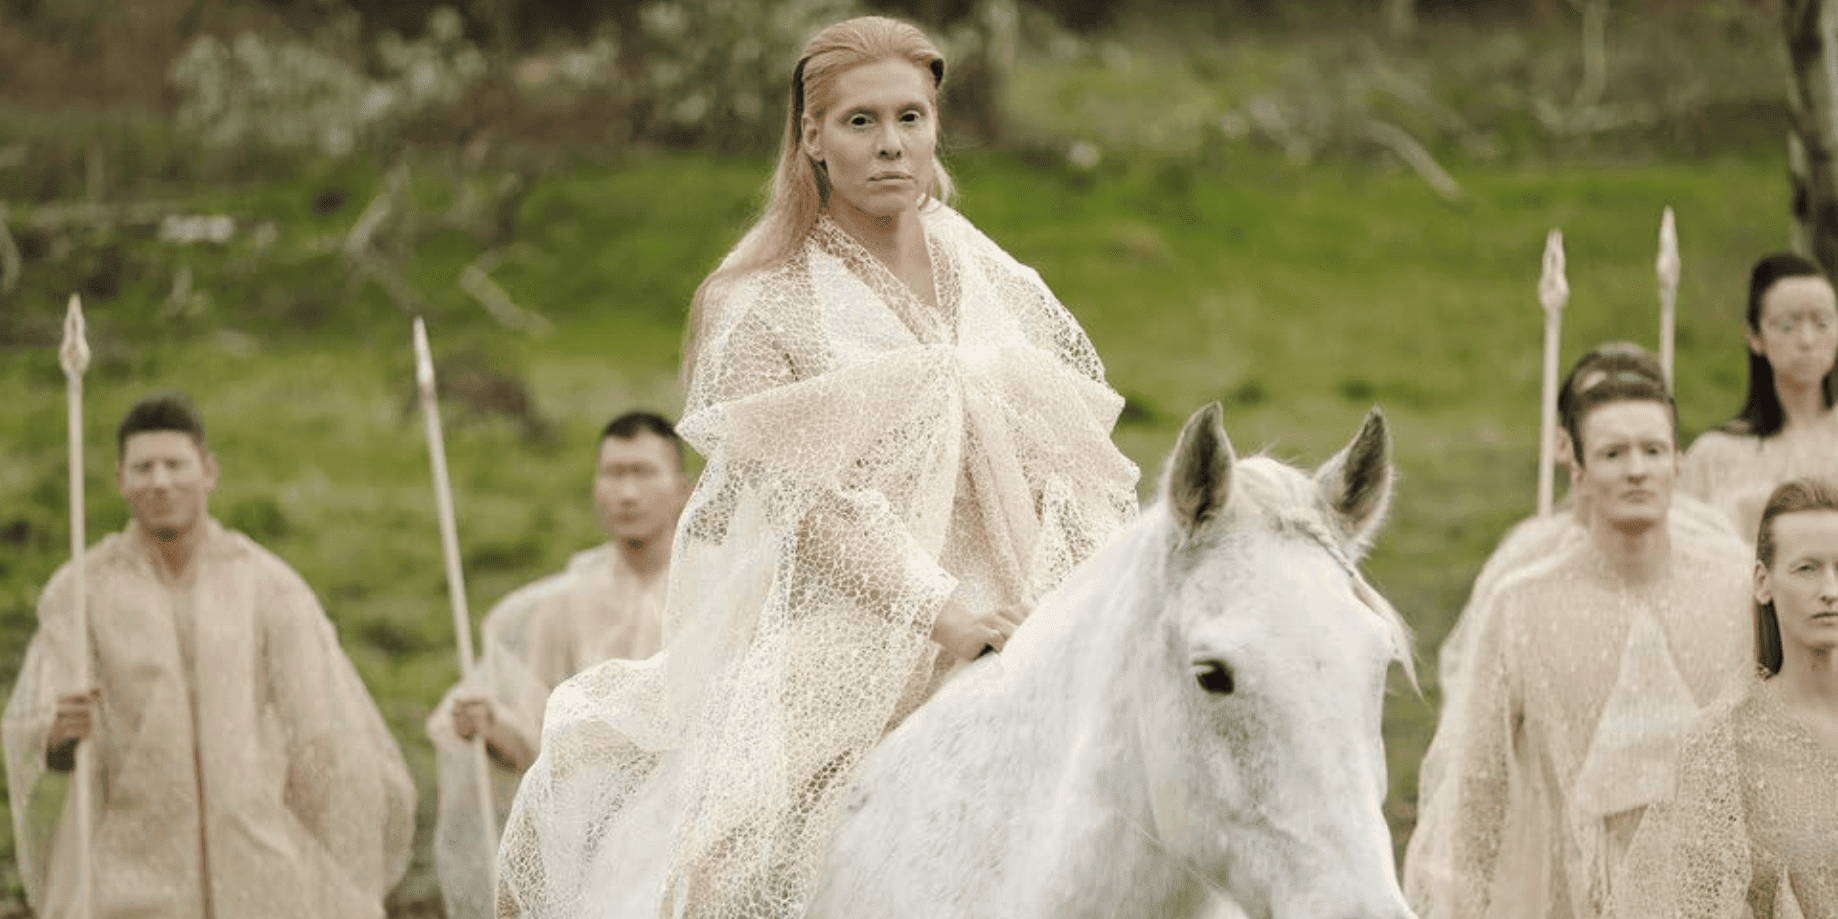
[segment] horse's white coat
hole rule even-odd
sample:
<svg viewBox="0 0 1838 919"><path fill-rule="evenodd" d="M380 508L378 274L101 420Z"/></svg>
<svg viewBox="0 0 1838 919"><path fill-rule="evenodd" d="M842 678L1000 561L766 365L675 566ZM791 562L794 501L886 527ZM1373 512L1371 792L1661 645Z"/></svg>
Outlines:
<svg viewBox="0 0 1838 919"><path fill-rule="evenodd" d="M1379 721L1388 665L1406 652L1402 624L1352 568L1383 513L1390 485L1384 424L1375 415L1343 453L1312 477L1263 457L1235 461L1213 405L1190 420L1164 479L1164 498L1048 597L1003 651L965 670L883 742L866 760L832 840L829 858L809 913L813 919L1168 917L1247 915L1253 919L1405 919L1410 916L1397 884L1382 806L1387 786ZM1215 664L1230 667L1235 683L1229 694L1204 690L1195 674Z"/></svg>

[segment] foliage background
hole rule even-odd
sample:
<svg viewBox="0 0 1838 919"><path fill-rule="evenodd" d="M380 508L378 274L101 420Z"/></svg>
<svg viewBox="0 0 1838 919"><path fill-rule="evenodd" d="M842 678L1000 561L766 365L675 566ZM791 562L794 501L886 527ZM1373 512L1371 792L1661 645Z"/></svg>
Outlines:
<svg viewBox="0 0 1838 919"><path fill-rule="evenodd" d="M785 71L809 27L854 9L843 0L664 0L587 6L548 0L352 3L342 0L0 0L0 392L0 680L10 684L33 627L36 593L67 552L62 379L54 354L65 297L83 294L96 356L88 381L90 534L126 523L110 479L112 423L144 391L181 386L200 401L225 473L212 510L278 551L315 586L402 745L423 790L423 842L391 913L439 914L424 837L432 816L432 755L420 724L456 673L424 448L414 414L408 316L428 317L441 373L470 604L475 613L599 537L586 500L593 434L608 416L635 405L677 411L676 357L688 295L755 213L782 115ZM1789 242L1779 10L1771 0L1614 0L1606 9L1602 87L1588 90L1582 8L1603 0L1421 0L1410 35L1385 29L1378 3L1227 0L1158 3L883 0L941 35L952 63L945 118L962 211L1049 282L1087 327L1130 406L1116 439L1151 478L1182 419L1205 400L1222 399L1237 448L1318 463L1378 404L1395 425L1401 482L1392 522L1368 565L1375 581L1416 626L1425 693L1397 684L1386 715L1394 838L1400 849L1413 823L1416 766L1434 723L1434 653L1494 541L1533 505L1540 321L1534 289L1545 230L1565 230L1572 288L1563 359L1609 337L1657 344L1653 259L1660 208L1677 209L1685 273L1680 295L1678 396L1687 437L1732 413L1742 390L1739 314L1748 265ZM7 837L0 834L0 893L23 913Z"/></svg>

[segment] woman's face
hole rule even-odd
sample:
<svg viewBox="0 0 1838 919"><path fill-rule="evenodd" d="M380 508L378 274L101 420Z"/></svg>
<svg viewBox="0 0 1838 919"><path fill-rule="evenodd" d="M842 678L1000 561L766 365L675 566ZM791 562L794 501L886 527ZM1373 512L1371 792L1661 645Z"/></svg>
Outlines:
<svg viewBox="0 0 1838 919"><path fill-rule="evenodd" d="M1838 298L1828 280L1814 276L1797 276L1779 280L1763 294L1759 332L1750 329L1748 336L1750 350L1767 358L1776 375L1802 386L1815 386L1831 371L1838 352Z"/></svg>
<svg viewBox="0 0 1838 919"><path fill-rule="evenodd" d="M1796 646L1812 650L1838 650L1838 512L1823 510L1783 513L1771 521L1776 549L1772 566L1757 565L1754 596L1759 603L1773 602L1784 648Z"/></svg>
<svg viewBox="0 0 1838 919"><path fill-rule="evenodd" d="M806 113L803 120L803 144L806 154L826 166L831 188L829 205L832 211L847 207L873 218L888 218L915 209L932 185L937 132L930 75L905 59L890 59L851 68L837 75L831 84L829 104L820 120Z"/></svg>

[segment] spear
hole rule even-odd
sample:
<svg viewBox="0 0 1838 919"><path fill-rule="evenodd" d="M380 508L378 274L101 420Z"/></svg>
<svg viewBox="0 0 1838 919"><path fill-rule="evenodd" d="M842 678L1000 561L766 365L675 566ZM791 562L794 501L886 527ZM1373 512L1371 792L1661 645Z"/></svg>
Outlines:
<svg viewBox="0 0 1838 919"><path fill-rule="evenodd" d="M87 690L90 684L87 611L85 499L84 492L83 413L83 380L90 358L79 296L70 295L59 357L67 382L67 421L72 565L75 636L76 685ZM77 875L78 904L75 915L81 919L91 917L92 866L91 861L91 744L79 741L75 758L75 804L78 836Z"/></svg>
<svg viewBox="0 0 1838 919"><path fill-rule="evenodd" d="M423 320L414 319L413 332L417 382L426 429L451 608L457 643L457 655L463 680L470 680L474 667L470 620L463 580L452 497L436 395L433 363ZM494 891L497 853L497 832L495 802L482 731L469 741L482 824L481 834L490 886Z"/></svg>
<svg viewBox="0 0 1838 919"><path fill-rule="evenodd" d="M1553 228L1548 235L1543 260L1543 273L1537 289L1545 316L1538 495L1538 511L1540 515L1550 512L1553 501L1553 479L1555 460L1555 435L1557 424L1558 355L1562 313L1568 300L1569 290L1565 276L1565 261L1561 231Z"/></svg>
<svg viewBox="0 0 1838 919"><path fill-rule="evenodd" d="M1656 264L1661 305L1660 359L1665 380L1669 389L1674 386L1675 311L1681 264L1679 255L1674 212L1668 205L1663 212L1659 241L1659 251Z"/></svg>

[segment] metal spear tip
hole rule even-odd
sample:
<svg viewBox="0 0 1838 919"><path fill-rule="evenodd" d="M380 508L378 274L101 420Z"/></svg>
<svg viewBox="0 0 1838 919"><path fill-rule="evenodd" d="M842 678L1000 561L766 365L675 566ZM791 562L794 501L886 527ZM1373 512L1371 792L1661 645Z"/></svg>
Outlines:
<svg viewBox="0 0 1838 919"><path fill-rule="evenodd" d="M1539 283L1539 295L1542 306L1548 312L1560 311L1565 307L1569 294L1569 289L1565 275L1565 259L1561 231L1553 228L1548 235L1543 260L1543 274Z"/></svg>
<svg viewBox="0 0 1838 919"><path fill-rule="evenodd" d="M415 355L417 384L424 392L432 392L434 385L434 369L424 323L420 317L416 317L413 322L413 343Z"/></svg>
<svg viewBox="0 0 1838 919"><path fill-rule="evenodd" d="M86 341L86 327L79 296L73 293L69 300L64 325L64 337L59 354L62 367L67 376L80 376L86 372L90 358L90 350Z"/></svg>
<svg viewBox="0 0 1838 919"><path fill-rule="evenodd" d="M1681 266L1678 250L1675 216L1672 208L1668 205L1663 211L1656 268L1660 283L1668 290L1676 289L1679 282Z"/></svg>

